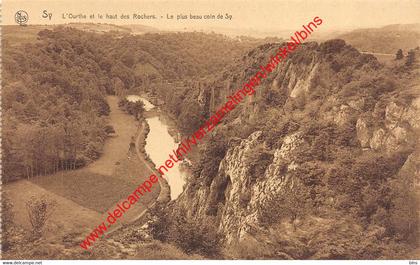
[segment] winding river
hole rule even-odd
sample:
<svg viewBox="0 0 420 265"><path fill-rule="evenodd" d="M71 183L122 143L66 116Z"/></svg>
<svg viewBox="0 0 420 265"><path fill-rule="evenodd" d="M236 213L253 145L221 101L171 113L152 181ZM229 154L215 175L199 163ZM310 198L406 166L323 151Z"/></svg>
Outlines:
<svg viewBox="0 0 420 265"><path fill-rule="evenodd" d="M157 167L164 164L167 159L169 159L169 154L172 154L174 149L176 150L178 145L168 131L169 127L161 117L158 114L151 117L146 118L146 122L149 124L150 130L146 138L145 150L146 152ZM164 175L170 187L172 200L176 199L182 192L185 181L185 173L179 168L179 163L175 163L175 165ZM152 110L155 106L146 99L136 95L130 95L125 98L130 101L134 102L140 100L144 103L144 107L146 111Z"/></svg>

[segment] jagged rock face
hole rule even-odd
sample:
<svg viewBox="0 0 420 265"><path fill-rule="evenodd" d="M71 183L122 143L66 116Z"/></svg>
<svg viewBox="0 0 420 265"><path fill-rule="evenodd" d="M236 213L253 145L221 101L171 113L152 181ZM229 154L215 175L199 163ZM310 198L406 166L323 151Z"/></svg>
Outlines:
<svg viewBox="0 0 420 265"><path fill-rule="evenodd" d="M228 177L232 186L228 191L226 199L227 203L223 206L219 232L226 235L227 243L234 241L240 241L256 234L260 230L259 213L262 209L262 205L269 199L275 196L279 196L287 185L291 184L289 175L290 171L295 170L298 166L290 157L293 152L303 143L302 137L300 133L295 133L285 136L281 147L275 150L273 159L267 168L263 176L258 177L255 182L249 181L249 165L246 158L253 154L254 147L262 143L262 131L256 131L238 145L230 149L220 165L218 177Z"/></svg>
<svg viewBox="0 0 420 265"><path fill-rule="evenodd" d="M261 206L269 197L278 195L288 182L288 178L287 171L294 168L293 161L288 160L288 154L294 150L301 142L300 135L294 134L286 137L281 148L275 151L274 157L267 170L264 176L260 176L254 181L250 180L249 169L249 157L252 157L254 148L263 142L261 140L262 131L257 131L252 134L246 139L242 140L240 144L230 149L220 164L219 171L217 179L226 179L230 185L224 193L226 202L221 210L221 222L218 231L225 235L228 243L235 240L241 241L251 231L255 232L259 226L258 214L261 209ZM217 185L211 185L210 194L220 192ZM282 170L283 161L289 165L286 171Z"/></svg>
<svg viewBox="0 0 420 265"><path fill-rule="evenodd" d="M312 61L308 68L309 73L307 73L303 72L299 78L297 78L296 73L299 71L293 71L293 68L288 70L288 75L284 81L288 83L288 87L291 92L290 91L290 96L291 98L295 98L299 96L309 92L310 90L310 86L311 82L313 79L317 70L319 63L315 63L313 59ZM288 77L290 78L288 82Z"/></svg>
<svg viewBox="0 0 420 265"><path fill-rule="evenodd" d="M253 155L253 151L257 145L263 144L261 131L256 131L246 139L241 140L230 147L225 157L220 164L217 177L213 181L210 188L204 187L197 189L192 193L188 190L184 192L178 200L177 204L187 211L187 215L194 218L206 216L214 205L219 205L220 222L218 227L220 234L224 235L227 244L234 242L239 242L245 238L254 235L260 230L258 217L261 206L266 200L274 196L278 196L289 182L289 172L296 169L298 165L294 161L289 158L291 153L303 143L300 133L296 133L288 135L284 138L283 143L279 149L275 150L273 158L264 175L259 177L254 181L251 180L249 172L250 167L249 160Z"/></svg>
<svg viewBox="0 0 420 265"><path fill-rule="evenodd" d="M373 123L368 121L373 119L371 113L366 117L362 117L357 120L356 129L357 127L357 136L360 143L363 148L370 148L376 150L394 151L403 146L406 146L413 143L415 139L414 130L418 129L420 125L420 97L412 102L409 106L402 106L392 101L386 105L384 122L378 126L373 125Z"/></svg>
<svg viewBox="0 0 420 265"><path fill-rule="evenodd" d="M359 118L357 121L356 127L357 129L357 133L358 139L360 143L363 148L367 148L370 147L370 141L372 137L372 133L369 128L369 126L366 120L362 118Z"/></svg>
<svg viewBox="0 0 420 265"><path fill-rule="evenodd" d="M244 140L237 146L228 150L228 152L220 164L219 171L217 178L224 179L230 183L228 190L224 193L226 204L223 206L221 222L219 228L219 230L225 234L228 241L239 238L242 234L246 232L248 228L248 219L252 219L253 213L256 210L249 206L251 201L253 192L251 182L247 173L249 169L246 161L246 157L252 155L252 151L259 142L258 140L261 135L261 131L259 131L252 134L248 139ZM210 194L218 192L218 185L211 185Z"/></svg>
<svg viewBox="0 0 420 265"><path fill-rule="evenodd" d="M346 231L362 231L361 226L347 222L344 217L341 221L311 216L307 218L307 234L299 234L306 240L300 241L288 236L280 240L283 235L277 235L274 230L261 224L260 215L265 203L274 197L283 196L286 188L293 187L294 180L293 173L304 168L295 158L308 144L302 130L287 133L278 139L276 147L270 150L272 157L262 174L253 175L251 169L256 159L254 153L257 147L266 146L264 135L260 128L256 128L249 136L243 139L231 137L225 157L221 160L216 176L211 176L210 185L187 184L185 191L175 203L176 207L185 213L190 218L204 223L216 222L219 234L223 236L226 246L245 241L282 248L289 239L289 245L294 245L295 252L299 249L309 248L318 249L316 235L344 228L341 236L345 237ZM325 92L325 97L321 96L317 119L318 123L332 123L341 128L351 128L355 131L348 130L359 143L351 147L357 150L357 156L364 151L392 152L412 146L416 143L415 132L420 127L420 99L413 100L410 105L405 105L392 98L385 102L375 98L376 104L371 104L369 97L355 96L343 99L339 90L343 86L332 68L340 68L340 62L331 63L331 54L326 54L316 45L311 44L304 57L293 58L275 71L259 90L271 89L285 94L288 100L297 101L303 98L310 98L311 94L318 91ZM264 111L264 106L258 106L259 102L264 100L261 92L257 92L254 102L247 101L243 103L244 107L238 112L240 116L234 117L229 125L239 127L260 114L258 111ZM404 167L405 171L419 168L418 160L414 159L412 154ZM312 257L325 258L335 257L327 250L321 250ZM370 232L374 238L383 235L383 227L375 227ZM252 53L250 58L244 59L252 65L258 65L258 55ZM372 64L376 68L376 62L370 62L371 58L363 57L357 62L361 65ZM341 43L326 47L330 49L344 49ZM349 49L344 53L362 57L357 51ZM292 117L298 121L304 115L299 111ZM334 204L337 199L330 196L325 203ZM289 255L275 249L276 255L287 257ZM299 253L295 258L307 257L305 253ZM313 104L308 100L303 100L303 105ZM332 79L330 83L321 79L325 77ZM239 76L245 76L247 70L240 72ZM229 87L238 85L229 82Z"/></svg>

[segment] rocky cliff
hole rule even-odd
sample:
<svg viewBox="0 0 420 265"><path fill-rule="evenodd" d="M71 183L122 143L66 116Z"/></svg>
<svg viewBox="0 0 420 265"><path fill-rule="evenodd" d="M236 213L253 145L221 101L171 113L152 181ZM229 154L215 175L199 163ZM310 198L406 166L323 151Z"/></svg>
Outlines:
<svg viewBox="0 0 420 265"><path fill-rule="evenodd" d="M412 68L403 70L415 77L409 82L399 82L400 74L380 64L373 56L362 54L339 39L320 44L310 43L303 46L263 82L253 100L249 100L229 115L213 134L226 142L223 154L219 159L209 156L205 158L220 160L210 174L199 161L193 177L188 183L184 192L173 206L191 219L203 224L215 222L223 243L229 251L226 256L256 258L376 258L402 256L403 249L416 240L417 226L416 203L401 210L401 200L416 200L401 194L404 189L412 189L419 180L418 137L420 122L420 102L418 81ZM220 104L234 87L238 87L263 64L278 44L269 44L257 48L228 69L213 87L207 87L208 98L201 97L201 101L213 101L206 107ZM403 223L398 218L402 213Z"/></svg>

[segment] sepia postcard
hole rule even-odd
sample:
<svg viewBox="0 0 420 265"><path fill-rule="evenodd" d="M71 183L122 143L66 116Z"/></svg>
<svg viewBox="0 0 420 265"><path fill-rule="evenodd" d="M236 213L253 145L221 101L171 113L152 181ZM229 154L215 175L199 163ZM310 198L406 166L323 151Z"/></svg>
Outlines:
<svg viewBox="0 0 420 265"><path fill-rule="evenodd" d="M168 264L181 259L186 263L219 261L244 264L248 260L289 264L296 260L318 264L328 262L420 264L420 1L416 0L242 0L108 0L2 0L1 5L1 231L1 259L3 264L73 264L86 263L125 264L139 259Z"/></svg>

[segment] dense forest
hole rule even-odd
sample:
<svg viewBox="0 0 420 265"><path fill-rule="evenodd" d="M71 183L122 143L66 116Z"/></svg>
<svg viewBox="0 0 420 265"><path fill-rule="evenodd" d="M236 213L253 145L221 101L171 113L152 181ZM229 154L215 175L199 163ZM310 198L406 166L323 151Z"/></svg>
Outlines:
<svg viewBox="0 0 420 265"><path fill-rule="evenodd" d="M3 129L4 171L5 180L14 179L81 167L98 158L108 133L106 116L110 113L105 97L109 94L123 96L130 92L150 91L151 84L157 84L161 88L177 80L186 79L211 73L228 63L236 56L253 46L257 41L252 39L242 42L217 34L190 33L158 34L146 34L142 36L134 36L117 32L99 35L85 32L66 27L59 27L53 30L46 29L39 32L35 43L25 43L20 46L6 40L3 49L3 109L4 125ZM159 90L169 95L169 91Z"/></svg>
<svg viewBox="0 0 420 265"><path fill-rule="evenodd" d="M40 42L23 46L12 47L6 45L3 49L3 98L2 105L4 124L3 128L4 174L6 180L55 172L59 170L73 169L85 165L99 156L106 137L105 126L109 108L105 100L106 92L112 88L103 60L105 56L103 52L95 47L96 40L92 37L82 33L65 30L58 32L51 32L46 30L39 33Z"/></svg>
<svg viewBox="0 0 420 265"><path fill-rule="evenodd" d="M187 253L213 258L330 259L358 259L403 258L418 245L418 219L415 183L418 152L418 122L415 101L418 96L418 50L411 51L410 64L398 61L391 67L385 67L372 55L363 54L342 40L332 40L322 43L308 42L292 54L284 64L263 81L256 94L230 112L190 158L193 165L184 193L174 202L164 206L158 205L151 212L150 233L155 239L175 245ZM3 61L3 175L9 180L81 167L99 157L107 134L112 131L107 124L108 109L106 95L122 96L132 93L145 93L162 103L162 109L174 118L181 133L186 136L197 129L229 95L253 75L282 44L249 38L233 39L218 34L190 33L148 33L140 36L118 33L92 34L69 28L39 31L37 42L23 45L5 45ZM119 104L135 116L141 115L142 107L123 100Z"/></svg>

